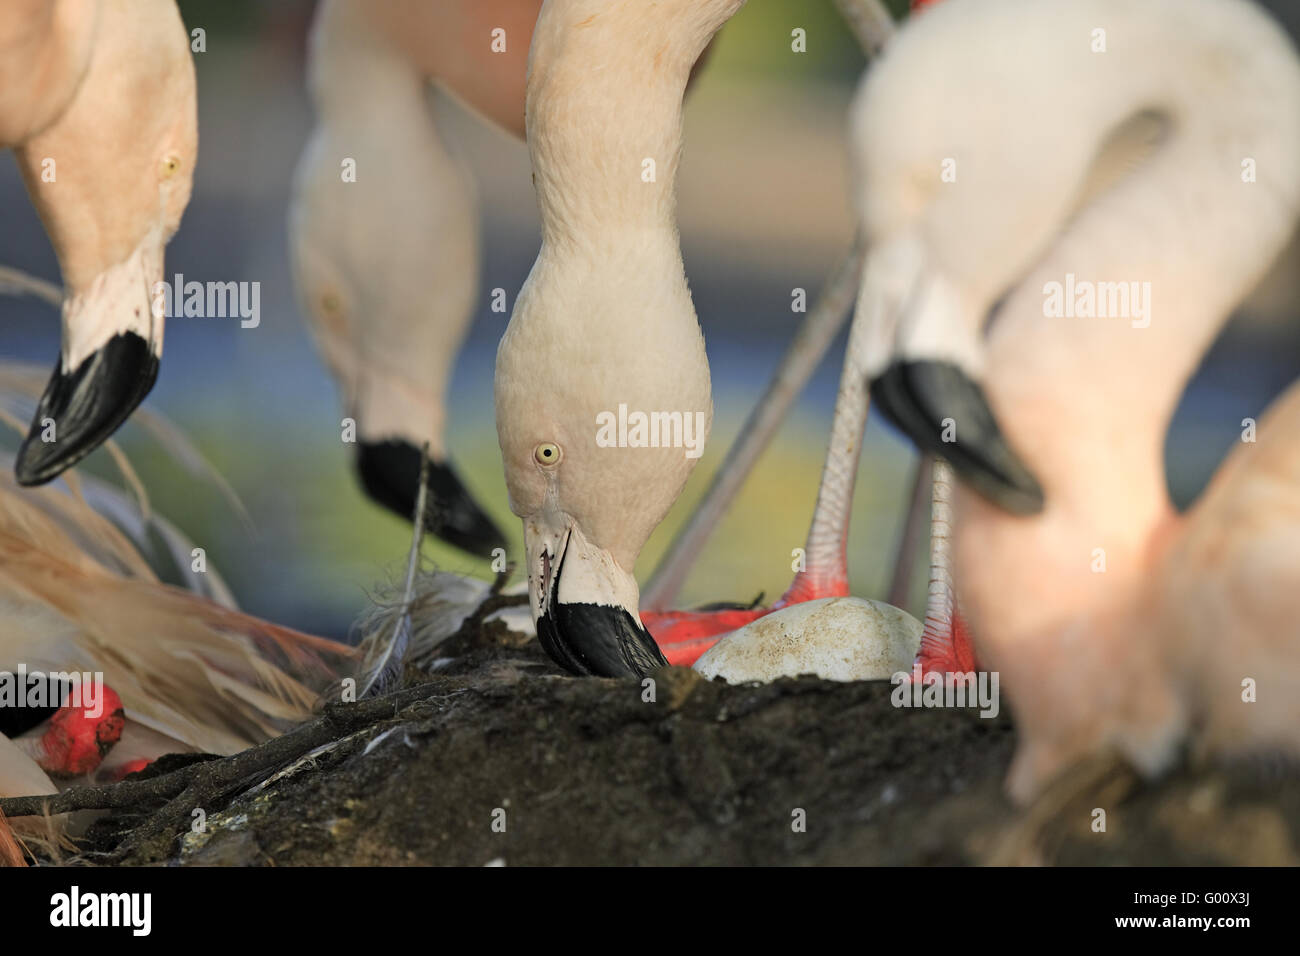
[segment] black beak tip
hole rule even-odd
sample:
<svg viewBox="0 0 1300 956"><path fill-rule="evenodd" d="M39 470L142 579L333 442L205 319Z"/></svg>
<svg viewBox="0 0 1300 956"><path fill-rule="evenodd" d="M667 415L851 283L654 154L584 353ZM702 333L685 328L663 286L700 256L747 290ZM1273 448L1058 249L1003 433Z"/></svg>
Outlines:
<svg viewBox="0 0 1300 956"><path fill-rule="evenodd" d="M73 372L65 374L57 364L40 400L31 426L18 452L14 469L19 485L32 486L47 483L83 459L111 436L141 403L156 381L160 361L147 340L133 332L120 333L80 363Z"/></svg>
<svg viewBox="0 0 1300 956"><path fill-rule="evenodd" d="M625 608L585 603L561 604L552 600L549 610L536 621L539 641L552 659L570 673L603 677L643 677L657 667L669 665L651 636Z"/></svg>
<svg viewBox="0 0 1300 956"><path fill-rule="evenodd" d="M1025 516L1042 512L1045 496L1038 481L1011 448L1002 433L981 387L954 364L934 361L895 362L870 383L872 402L922 449L946 459L957 473L980 494L1009 513Z"/></svg>
<svg viewBox="0 0 1300 956"><path fill-rule="evenodd" d="M560 603L559 587L568 553L566 548L551 578L545 612L536 621L539 642L550 657L563 668L573 674L606 677L643 677L654 668L670 666L653 638L625 607L587 603Z"/></svg>
<svg viewBox="0 0 1300 956"><path fill-rule="evenodd" d="M426 528L430 533L464 551L486 558L492 557L495 550L506 548L504 535L472 497L450 464L431 461L427 481L429 493L426 511ZM371 499L409 521L414 513L418 487L421 453L412 443L402 440L388 440L380 442L359 442L357 450L356 465L363 488Z"/></svg>

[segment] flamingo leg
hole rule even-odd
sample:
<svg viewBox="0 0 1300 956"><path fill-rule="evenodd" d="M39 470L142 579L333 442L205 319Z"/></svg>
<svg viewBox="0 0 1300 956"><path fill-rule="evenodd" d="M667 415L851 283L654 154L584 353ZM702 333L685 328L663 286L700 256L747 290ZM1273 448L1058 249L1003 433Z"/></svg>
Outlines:
<svg viewBox="0 0 1300 956"><path fill-rule="evenodd" d="M643 595L642 619L672 665L690 665L723 635L772 611L801 602L849 595L846 549L853 491L870 402L864 365L867 324L854 315L832 423L831 438L805 551L805 564L780 600L769 607L726 606L690 611L660 611L675 597L692 563L837 331L848 281L861 273L860 249L855 245L852 255L839 266L816 308L810 313L758 407L752 413L699 509L674 541ZM932 470L931 565L924 637L918 661L925 671L964 672L974 669L974 654L966 627L956 607L948 563L949 498L953 474L947 464L936 459ZM838 0L838 7L869 57L878 53L893 32L890 16L875 0ZM914 490L890 599L901 601L898 580L903 562L910 566L911 546L923 496ZM925 480L922 461L918 491ZM926 4L915 0L913 10Z"/></svg>
<svg viewBox="0 0 1300 956"><path fill-rule="evenodd" d="M679 530L641 594L642 606L656 612L671 606L699 554L738 493L842 327L852 303L862 265L862 248L857 242L841 259L812 310L808 313L777 368L762 398L750 413L706 493L687 523Z"/></svg>
<svg viewBox="0 0 1300 956"><path fill-rule="evenodd" d="M780 600L768 608L730 607L697 611L642 612L642 619L671 664L691 664L723 635L776 609L810 600L845 596L849 594L846 549L853 494L870 402L864 360L869 331L867 322L856 313L851 326L830 433L829 446L804 554L804 565Z"/></svg>
<svg viewBox="0 0 1300 956"><path fill-rule="evenodd" d="M641 606L657 618L672 604L700 552L825 354L847 316L862 269L863 249L860 236L840 261L819 298L802 323L760 401L748 417L707 492L689 520L677 534L641 594ZM837 0L837 8L869 59L878 55L894 31L893 19L881 0Z"/></svg>
<svg viewBox="0 0 1300 956"><path fill-rule="evenodd" d="M969 631L958 609L950 571L951 494L954 478L952 468L946 461L936 458L933 465L932 482L929 586L921 645L916 662L923 674L937 672L942 674L967 673L977 669Z"/></svg>

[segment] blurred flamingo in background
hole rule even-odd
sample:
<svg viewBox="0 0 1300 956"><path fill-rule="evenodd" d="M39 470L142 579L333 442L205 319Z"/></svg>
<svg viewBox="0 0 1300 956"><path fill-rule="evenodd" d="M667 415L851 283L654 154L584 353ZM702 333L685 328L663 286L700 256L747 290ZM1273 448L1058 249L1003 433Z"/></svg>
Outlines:
<svg viewBox="0 0 1300 956"><path fill-rule="evenodd" d="M435 126L427 96L430 84L450 93L475 113L513 135L523 137L526 57L541 0L450 0L436 4L412 0L395 0L377 5L351 0L326 0L318 7L309 49L309 87L319 122L299 161L289 219L295 278L301 307L357 427L357 469L368 496L404 518L412 517L421 445L430 446L428 528L434 535L469 552L488 558L506 542L451 465L445 439L448 389L454 363L472 317L480 279L479 214L473 178ZM356 177L341 176L344 161L355 163Z"/></svg>
<svg viewBox="0 0 1300 956"><path fill-rule="evenodd" d="M948 457L963 480L954 497L954 578L983 662L1000 671L1022 733L1010 789L1024 799L1075 757L1110 745L1149 773L1167 766L1189 728L1207 745L1297 744L1283 702L1252 710L1240 701L1241 680L1267 664L1274 689L1293 685L1297 668L1292 589L1280 586L1294 554L1266 524L1274 505L1285 527L1292 505L1277 486L1296 454L1279 423L1294 419L1294 393L1271 420L1270 447L1239 451L1188 517L1174 515L1162 466L1165 431L1184 386L1228 314L1258 280L1294 230L1300 197L1300 64L1286 35L1257 6L1237 0L1061 3L988 0L937 6L902 34L864 84L853 110L870 253L859 307L875 328L866 364L885 408L922 446ZM1123 288L1129 310L1093 318L1049 316L1046 293L1075 277ZM1018 52L989 71L986 51L1010 39ZM1041 483L1044 508L1036 514L1024 508L1033 484ZM943 183L935 172L955 161L957 178ZM1110 46L1098 52L1095 31L1104 27ZM999 304L986 341L982 329ZM1224 705L1231 685L1237 710Z"/></svg>
<svg viewBox="0 0 1300 956"><path fill-rule="evenodd" d="M488 558L506 541L467 488L450 462L445 439L446 404L453 364L471 320L480 282L479 213L472 177L447 147L434 124L427 97L430 81L455 92L488 119L522 135L525 58L539 1L362 4L353 0L327 0L318 8L309 46L308 83L319 122L298 163L290 212L290 232L296 285L302 309L329 368L342 388L345 410L356 421L356 468L369 497L408 520L414 511L422 445L429 445L427 526L432 533L463 550Z"/></svg>

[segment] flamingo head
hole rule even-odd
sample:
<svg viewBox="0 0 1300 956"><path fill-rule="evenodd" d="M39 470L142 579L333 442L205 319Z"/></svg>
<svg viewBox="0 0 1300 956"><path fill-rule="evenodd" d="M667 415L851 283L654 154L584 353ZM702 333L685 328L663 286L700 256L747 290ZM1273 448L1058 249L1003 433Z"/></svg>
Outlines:
<svg viewBox="0 0 1300 956"><path fill-rule="evenodd" d="M634 566L643 545L679 495L704 446L712 420L709 371L701 336L675 251L644 248L637 239L626 249L613 242L589 252L600 259L600 273L581 264L588 255L568 250L559 258L546 245L521 293L496 361L496 413L511 508L523 521L531 605L541 642L556 661L572 672L608 676L639 674L666 662L640 620Z"/></svg>

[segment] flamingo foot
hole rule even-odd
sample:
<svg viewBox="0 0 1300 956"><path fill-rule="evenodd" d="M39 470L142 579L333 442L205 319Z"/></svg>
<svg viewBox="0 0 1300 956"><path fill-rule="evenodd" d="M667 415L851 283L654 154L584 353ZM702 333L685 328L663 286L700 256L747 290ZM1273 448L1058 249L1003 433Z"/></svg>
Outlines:
<svg viewBox="0 0 1300 956"><path fill-rule="evenodd" d="M139 772L152 765L154 761L144 758L140 758L120 765L113 770L111 779L115 782L123 779L133 773Z"/></svg>
<svg viewBox="0 0 1300 956"><path fill-rule="evenodd" d="M729 603L709 605L695 610L655 612L642 612L642 621L672 666L691 666L723 636L777 610L804 602L826 598L849 596L847 580L831 579L801 571L796 574L790 587L779 601L768 607L759 606L762 595L749 605Z"/></svg>
<svg viewBox="0 0 1300 956"><path fill-rule="evenodd" d="M646 612L641 615L643 623L656 641L668 662L674 666L691 666L725 634L735 630L769 613L771 608L731 605L723 607L708 607L695 610L659 612Z"/></svg>
<svg viewBox="0 0 1300 956"><path fill-rule="evenodd" d="M928 615L925 620L920 649L915 662L923 676L932 673L944 675L973 673L979 670L969 629L962 615L955 608L947 621Z"/></svg>

